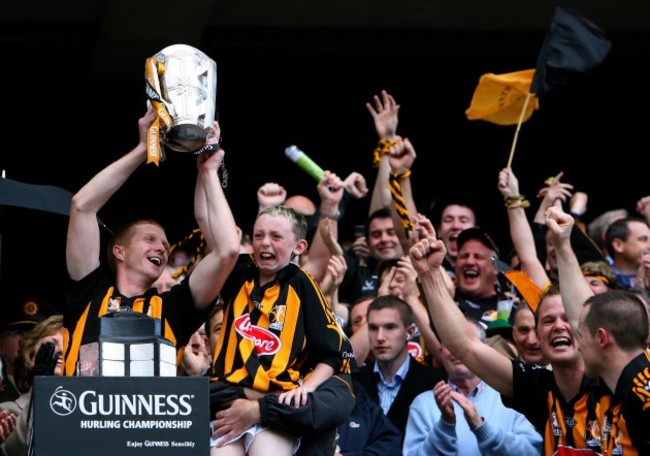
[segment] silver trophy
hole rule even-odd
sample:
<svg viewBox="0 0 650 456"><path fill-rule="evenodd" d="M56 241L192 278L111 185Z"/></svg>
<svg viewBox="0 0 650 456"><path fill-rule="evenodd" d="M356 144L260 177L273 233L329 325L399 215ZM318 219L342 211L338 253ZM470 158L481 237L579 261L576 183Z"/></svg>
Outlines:
<svg viewBox="0 0 650 456"><path fill-rule="evenodd" d="M215 119L216 99L216 62L201 51L189 45L178 44L165 47L146 62L147 93L150 103L155 106L159 114L161 139L166 148L176 151L198 153L204 147L208 134L208 129Z"/></svg>

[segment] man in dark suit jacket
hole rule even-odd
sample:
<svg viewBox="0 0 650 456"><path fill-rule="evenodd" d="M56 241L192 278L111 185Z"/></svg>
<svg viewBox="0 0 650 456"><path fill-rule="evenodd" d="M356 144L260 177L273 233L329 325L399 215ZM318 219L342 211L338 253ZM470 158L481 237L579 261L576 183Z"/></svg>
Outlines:
<svg viewBox="0 0 650 456"><path fill-rule="evenodd" d="M384 413L404 435L411 403L416 396L425 391L431 390L438 381L447 379L444 370L431 367L421 363L408 354L407 343L416 330L412 309L406 302L395 296L387 295L376 298L368 307L367 319L369 342L375 361L362 367L357 375L360 382L370 397L382 407Z"/></svg>

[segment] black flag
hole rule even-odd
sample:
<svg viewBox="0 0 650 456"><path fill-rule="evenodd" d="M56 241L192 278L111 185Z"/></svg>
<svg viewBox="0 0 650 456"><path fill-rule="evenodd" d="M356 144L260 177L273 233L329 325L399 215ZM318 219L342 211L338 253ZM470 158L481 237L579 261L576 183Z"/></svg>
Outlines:
<svg viewBox="0 0 650 456"><path fill-rule="evenodd" d="M575 12L564 8L556 8L553 18L538 57L535 73L531 86L530 92L537 95L545 93L563 86L569 81L582 74L588 73L603 62L612 47L612 43L601 29L589 20Z"/></svg>

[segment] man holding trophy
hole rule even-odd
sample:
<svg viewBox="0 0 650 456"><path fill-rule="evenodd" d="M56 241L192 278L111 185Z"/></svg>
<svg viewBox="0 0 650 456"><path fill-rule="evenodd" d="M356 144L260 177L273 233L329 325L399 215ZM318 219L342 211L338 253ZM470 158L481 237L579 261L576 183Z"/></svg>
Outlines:
<svg viewBox="0 0 650 456"><path fill-rule="evenodd" d="M65 336L64 341L65 375L77 375L84 372L96 372L82 364L84 348L93 347L100 335L100 320L108 314L124 312L135 312L150 316L160 322L161 336L176 346L184 346L196 328L204 321L224 282L235 263L239 248L239 240L231 211L223 191L217 171L223 162L224 150L207 151L196 156L198 171L194 199L196 213L207 214L207 225L199 226L206 235L220 230L219 237L224 240L200 261L189 276L168 292L160 293L152 286L167 265L169 244L163 228L154 220L137 220L116 231L109 245L106 262L100 260L100 229L97 220L98 211L146 159L150 128L157 116L155 109L150 109L138 122L140 138L136 147L98 173L74 195L71 206L66 247L66 259L69 278L67 285L67 300L64 315ZM218 144L220 130L214 121L209 130L208 144ZM87 356L86 363L93 364L92 356ZM94 350L85 350L86 354L92 354Z"/></svg>

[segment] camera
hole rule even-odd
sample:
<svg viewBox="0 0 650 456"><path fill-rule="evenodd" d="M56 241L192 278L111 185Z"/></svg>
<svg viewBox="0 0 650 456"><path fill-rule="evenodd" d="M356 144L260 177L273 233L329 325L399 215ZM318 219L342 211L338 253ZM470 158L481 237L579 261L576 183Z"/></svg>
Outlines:
<svg viewBox="0 0 650 456"><path fill-rule="evenodd" d="M361 237L365 236L365 226L363 225L355 225L353 230L354 236L355 239Z"/></svg>

